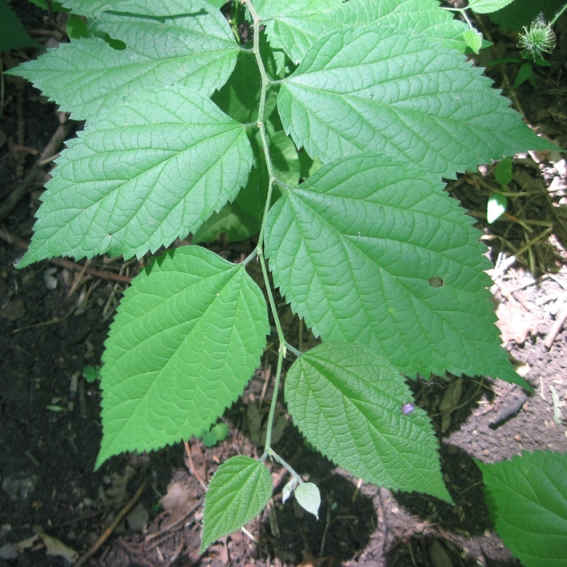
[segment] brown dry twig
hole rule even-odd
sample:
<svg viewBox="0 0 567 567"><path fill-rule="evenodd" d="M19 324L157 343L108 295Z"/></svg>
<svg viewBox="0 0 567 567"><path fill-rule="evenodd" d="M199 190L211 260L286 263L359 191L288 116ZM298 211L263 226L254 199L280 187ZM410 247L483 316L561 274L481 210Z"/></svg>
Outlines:
<svg viewBox="0 0 567 567"><path fill-rule="evenodd" d="M79 567L92 557L110 536L114 530L139 499L145 488L148 481L144 481L131 500L126 505L117 516L109 527L105 530L88 552L81 557L75 564L75 567Z"/></svg>
<svg viewBox="0 0 567 567"><path fill-rule="evenodd" d="M72 271L81 272L95 276L102 279L111 280L124 283L131 283L132 277L122 275L107 271L87 267L62 258L53 258L48 261L54 264ZM27 249L29 245L27 242L13 235L4 229L0 229L0 238L11 244L15 244L22 249Z"/></svg>
<svg viewBox="0 0 567 567"><path fill-rule="evenodd" d="M557 335L561 330L564 324L567 319L567 304L565 304L558 314L554 323L544 339L544 344L549 350L554 342Z"/></svg>
<svg viewBox="0 0 567 567"><path fill-rule="evenodd" d="M196 478L203 488L206 493L207 490L207 486L198 473L194 465L191 452L191 447L187 441L184 441L185 451L186 456L185 463L191 474Z"/></svg>
<svg viewBox="0 0 567 567"><path fill-rule="evenodd" d="M61 123L33 166L20 184L11 193L0 207L0 222L4 220L10 214L40 176L43 172L41 165L46 160L58 152L59 149L75 128L78 122L68 119L64 113L60 113L60 119Z"/></svg>

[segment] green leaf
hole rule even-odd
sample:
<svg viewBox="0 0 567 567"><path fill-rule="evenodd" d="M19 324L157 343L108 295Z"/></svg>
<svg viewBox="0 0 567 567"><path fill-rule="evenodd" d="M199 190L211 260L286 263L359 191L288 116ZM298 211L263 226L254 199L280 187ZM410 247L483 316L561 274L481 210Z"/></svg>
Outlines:
<svg viewBox="0 0 567 567"><path fill-rule="evenodd" d="M512 171L512 158L509 156L504 159L498 163L494 170L495 177L499 184L502 186L508 185L512 180L513 178Z"/></svg>
<svg viewBox="0 0 567 567"><path fill-rule="evenodd" d="M23 47L40 47L40 45L28 35L17 16L8 5L6 0L0 0L0 52L2 52Z"/></svg>
<svg viewBox="0 0 567 567"><path fill-rule="evenodd" d="M254 159L246 187L241 191L232 203L227 203L218 213L214 213L199 229L193 237L193 243L212 242L218 239L221 234L226 235L227 242L237 242L251 237L259 232L266 202L268 179L265 160L258 141L259 136L256 132L256 136L249 136L249 140L252 147Z"/></svg>
<svg viewBox="0 0 567 567"><path fill-rule="evenodd" d="M261 90L261 77L253 51L243 50L239 53L236 65L229 81L217 92L213 94L212 99L224 112L237 121L243 123L257 122ZM275 70L275 64L272 51L265 41L265 37L262 33L260 43L267 70L271 69ZM265 105L265 116L269 116L276 109L276 89L268 89Z"/></svg>
<svg viewBox="0 0 567 567"><path fill-rule="evenodd" d="M227 423L221 422L212 427L210 431L214 434L218 442L219 441L223 441L225 440L227 436L229 431Z"/></svg>
<svg viewBox="0 0 567 567"><path fill-rule="evenodd" d="M531 63L526 62L520 67L516 76L514 80L513 87L515 89L517 88L526 81L533 77L533 71Z"/></svg>
<svg viewBox="0 0 567 567"><path fill-rule="evenodd" d="M478 54L482 46L482 34L474 30L468 30L463 32L463 36L467 44L471 49L474 53Z"/></svg>
<svg viewBox="0 0 567 567"><path fill-rule="evenodd" d="M341 343L320 345L304 354L293 364L286 377L285 396L289 411L295 423L309 441L325 456L357 477L393 490L415 491L430 494L452 503L443 481L439 463L438 447L433 428L426 413L418 407L409 415L402 413L402 406L413 398L401 374L383 357L364 347Z"/></svg>
<svg viewBox="0 0 567 567"><path fill-rule="evenodd" d="M183 87L176 86L134 97L99 120L91 119L88 128L75 139L67 143L68 149L59 160L39 211L32 242L20 266L24 266L41 259L68 255L77 258L88 257L107 252L111 255L123 254L127 258L153 251L197 229L214 211L218 211L226 202L235 198L241 186L245 185L252 160L252 154L244 127L226 116L207 98Z"/></svg>
<svg viewBox="0 0 567 567"><path fill-rule="evenodd" d="M501 193L494 193L489 199L487 206L487 222L490 224L498 220L501 216L506 210L508 202L506 196Z"/></svg>
<svg viewBox="0 0 567 567"><path fill-rule="evenodd" d="M440 9L438 3L433 0L352 0L346 3L328 2L317 11L305 12L301 10L288 9L285 2L273 21L267 21L266 28L270 41L274 47L284 49L290 58L296 63L300 62L317 39L328 34L354 27L361 27L371 25L383 27L390 27L413 34L422 34L441 42L444 46L464 52L466 45L461 34L469 28L463 23L454 19L450 12Z"/></svg>
<svg viewBox="0 0 567 567"><path fill-rule="evenodd" d="M182 15L177 14L181 8L177 0L146 2L121 2L116 8L124 4L123 10L128 11L128 6L138 6L133 14L105 12L96 23L97 29L127 44L126 50L115 50L100 38L79 39L50 50L36 60L22 65L9 73L28 79L63 110L72 112L74 119L81 119L100 116L139 93L169 85L180 84L199 91L203 96L210 95L227 81L235 65L239 48L223 15L216 11L208 12L201 8L203 3L188 0ZM151 117L151 108L146 113ZM99 2L105 6L110 2Z"/></svg>
<svg viewBox="0 0 567 567"><path fill-rule="evenodd" d="M48 6L46 0L29 0L31 3L47 11L48 10ZM53 12L58 12L62 11L67 12L67 10L63 9L62 5L60 2L54 1L52 3L52 8Z"/></svg>
<svg viewBox="0 0 567 567"><path fill-rule="evenodd" d="M344 0L289 0L286 2L281 2L281 0L256 0L254 3L255 8L262 20L268 20L282 17L289 14L300 13L305 17L323 12L331 6L339 5Z"/></svg>
<svg viewBox="0 0 567 567"><path fill-rule="evenodd" d="M486 464L476 461L482 472L489 510L498 534L512 553L517 558L527 567L564 567L567 554L567 453L544 451L536 451L532 453L524 451L521 456L516 456L511 459L493 464Z"/></svg>
<svg viewBox="0 0 567 567"><path fill-rule="evenodd" d="M219 9L226 2L223 0L184 0L180 3L179 0L161 0L157 2L154 0L62 0L62 4L74 13L90 17L99 15L103 12L121 12L125 15L132 14L154 15L154 11L160 3L166 5L171 14L176 16L185 15L189 15L192 13L200 13L205 9L210 10L213 8Z"/></svg>
<svg viewBox="0 0 567 567"><path fill-rule="evenodd" d="M515 0L470 0L468 7L477 13L482 14L486 14L498 11L512 3Z"/></svg>
<svg viewBox="0 0 567 567"><path fill-rule="evenodd" d="M203 435L202 440L203 445L208 448L214 447L217 443L218 440L216 436L213 432L209 431Z"/></svg>
<svg viewBox="0 0 567 567"><path fill-rule="evenodd" d="M269 472L264 464L245 456L234 456L221 465L211 480L205 499L202 541L201 546L202 553L215 540L240 528L250 521L264 509L272 493L272 480Z"/></svg>
<svg viewBox="0 0 567 567"><path fill-rule="evenodd" d="M259 362L269 329L265 300L260 290L247 274L244 266L231 264L214 253L196 246L177 249L159 258L132 282L132 286L127 289L109 334L103 359L101 387L103 391L103 438L96 464L97 468L111 456L124 451L147 451L199 435L210 426L241 393Z"/></svg>
<svg viewBox="0 0 567 567"><path fill-rule="evenodd" d="M354 343L370 347L388 359L408 376L439 374L491 375L530 388L515 372L500 342L489 291L490 280L484 271L491 267L484 255L485 248L478 240L479 233L472 227L473 219L464 215L457 203L443 192L442 182L416 168L372 154L340 160L324 166L299 187L288 189L270 211L266 224L266 251L275 282L295 311L325 341ZM443 286L431 285L428 280L435 275L443 281Z"/></svg>
<svg viewBox="0 0 567 567"><path fill-rule="evenodd" d="M89 37L89 32L87 26L85 22L81 17L70 15L67 20L66 29L68 34L70 38L74 39L85 38Z"/></svg>
<svg viewBox="0 0 567 567"><path fill-rule="evenodd" d="M550 21L555 15L565 4L565 0L547 0L535 2L532 0L514 0L512 3L497 12L490 14L490 19L495 23L507 30L519 30L525 25L529 25L542 12L546 21Z"/></svg>
<svg viewBox="0 0 567 567"><path fill-rule="evenodd" d="M299 156L296 148L291 139L282 130L270 137L270 154L277 178L285 184L296 185L300 179L300 165Z"/></svg>
<svg viewBox="0 0 567 567"><path fill-rule="evenodd" d="M292 75L283 80L278 97L278 106L285 131L292 136L297 145L305 147L309 154L326 162L346 156L369 152L411 163L448 178L455 178L455 173L526 149L550 148L551 144L535 136L514 111L508 107L509 102L490 87L490 81L460 55L451 51L441 50L438 44L424 37L387 29L362 28L342 30L318 40Z"/></svg>
<svg viewBox="0 0 567 567"><path fill-rule="evenodd" d="M315 484L308 482L309 483L304 483L297 487L294 494L298 503L303 509L312 514L319 520L318 514L321 502L321 498L319 489Z"/></svg>

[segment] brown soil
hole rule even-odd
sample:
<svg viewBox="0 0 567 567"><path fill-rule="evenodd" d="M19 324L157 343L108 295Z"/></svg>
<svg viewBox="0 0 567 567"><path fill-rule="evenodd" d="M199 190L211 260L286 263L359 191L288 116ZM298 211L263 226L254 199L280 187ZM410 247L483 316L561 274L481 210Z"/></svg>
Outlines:
<svg viewBox="0 0 567 567"><path fill-rule="evenodd" d="M554 423L551 387L555 389L567 416L567 327L561 328L548 349L543 342L567 302L565 161L557 154L519 156L515 162L513 188L519 192L532 182L540 194L511 200L516 218L549 222L548 226L503 220L489 227L479 218L479 226L495 260L517 254L516 263L494 275L494 294L503 308L499 314L508 349L534 390L518 411L495 423L523 394L520 388L486 378L464 378L461 397L444 432L437 407L456 377L411 381L418 404L429 412L438 431L444 479L456 505L451 506L425 495L396 493L361 483L308 448L295 428L289 423L275 450L300 473L320 487L323 499L319 522L289 501L282 505L281 491L287 479L279 466L271 465L275 491L268 509L241 532L236 532L199 554L203 490L198 478L206 483L222 461L235 454L256 456L258 431L248 424L252 403L265 412L272 397L270 375L275 369L275 354L270 351L243 396L223 417L231 429L228 438L214 448L205 448L200 440L191 440L189 460L182 443L148 455L123 455L112 459L97 472L92 472L101 436L99 386L82 379L85 366L98 364L113 311L126 284L45 262L19 271L13 266L23 249L6 241L10 234L29 240L42 177L27 193L3 224L0 259L0 566L65 566L61 555L47 555L42 540L20 553L13 546L40 531L84 555L144 482L134 515L120 524L85 565L112 567L173 565L294 566L464 566L483 565L520 566L494 533L485 502L480 472L473 459L492 463L531 449L567 450L567 422ZM37 158L25 148L42 151L59 124L54 105L44 103L35 89L20 81L6 81L4 116L0 123L0 200L16 189ZM565 36L561 34L551 70L535 69L538 91L526 83L516 91L530 121L566 148L567 133L565 68ZM491 167L463 176L448 188L472 213L484 210L491 187L496 187ZM158 502L174 481L179 483L185 512L164 512ZM140 264L97 259L89 266L127 276L135 274ZM14 2L28 29L49 29L40 12L21 2ZM249 249L249 242L226 246L219 242L213 249L234 260ZM290 334L300 341L300 325L286 313L281 314ZM2 55L5 68L25 52L21 52ZM514 50L506 36L496 46ZM301 334L303 346L315 343L305 332ZM170 526L174 514L181 516L178 525ZM492 77L501 83L497 69ZM506 68L513 75L518 66Z"/></svg>

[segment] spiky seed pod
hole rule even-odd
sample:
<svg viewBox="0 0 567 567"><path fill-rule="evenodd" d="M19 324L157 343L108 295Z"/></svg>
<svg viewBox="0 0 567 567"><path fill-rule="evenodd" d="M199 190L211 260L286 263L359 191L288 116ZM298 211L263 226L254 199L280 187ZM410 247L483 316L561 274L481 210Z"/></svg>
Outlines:
<svg viewBox="0 0 567 567"><path fill-rule="evenodd" d="M529 55L534 60L542 58L543 53L551 53L555 45L555 35L550 26L540 19L538 19L531 24L530 27L524 26L523 31L519 36L519 45L525 54Z"/></svg>

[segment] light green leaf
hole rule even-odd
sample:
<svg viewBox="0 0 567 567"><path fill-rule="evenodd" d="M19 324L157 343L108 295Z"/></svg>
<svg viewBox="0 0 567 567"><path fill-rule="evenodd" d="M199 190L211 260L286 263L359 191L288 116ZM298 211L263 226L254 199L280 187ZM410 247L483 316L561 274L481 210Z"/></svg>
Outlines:
<svg viewBox="0 0 567 567"><path fill-rule="evenodd" d="M338 5L344 0L290 0L283 2L280 0L256 0L254 3L255 8L262 20L270 20L276 18L280 18L286 15L300 13L305 17L326 11L329 7Z"/></svg>
<svg viewBox="0 0 567 567"><path fill-rule="evenodd" d="M201 548L202 553L215 540L240 528L250 521L264 509L272 493L272 480L269 472L263 463L244 456L234 456L221 465L211 480L205 499L203 529Z"/></svg>
<svg viewBox="0 0 567 567"><path fill-rule="evenodd" d="M481 14L485 14L495 12L505 7L513 2L515 0L470 0L468 7L477 13Z"/></svg>
<svg viewBox="0 0 567 567"><path fill-rule="evenodd" d="M295 72L283 81L278 97L278 106L285 131L292 136L298 146L304 146L310 155L325 162L368 151L418 166L448 178L455 178L455 173L527 149L551 148L551 144L535 136L514 111L508 107L509 102L490 87L490 81L460 55L451 51L441 50L438 44L424 37L386 29L363 28L342 30L318 40L309 51Z"/></svg>
<svg viewBox="0 0 567 567"><path fill-rule="evenodd" d="M217 92L213 94L212 99L224 112L237 121L243 123L257 122L261 90L261 77L255 57L251 50L242 50L239 54L237 62L229 81ZM262 34L260 43L267 70L275 70L275 63L271 49ZM265 116L269 116L276 109L276 90L272 88L268 90L265 105Z"/></svg>
<svg viewBox="0 0 567 567"><path fill-rule="evenodd" d="M474 53L478 54L482 46L482 34L474 30L468 30L463 32L463 36L467 44L471 49Z"/></svg>
<svg viewBox="0 0 567 567"><path fill-rule="evenodd" d="M298 481L296 477L292 477L284 487L282 491L282 502L285 503L289 498L295 489L297 485Z"/></svg>
<svg viewBox="0 0 567 567"><path fill-rule="evenodd" d="M90 257L107 252L111 255L123 254L127 258L153 251L193 232L215 211L219 211L226 202L235 198L241 186L245 185L252 160L252 153L244 127L226 116L207 98L183 87L175 86L141 95L98 120L92 119L88 128L75 139L68 142L68 149L59 160L38 213L34 237L21 265L56 256Z"/></svg>
<svg viewBox="0 0 567 567"><path fill-rule="evenodd" d="M413 491L430 494L452 503L442 479L436 438L427 414L419 408L405 416L401 407L412 399L412 395L401 374L383 357L364 347L341 343L320 345L304 354L293 364L286 377L285 396L289 411L295 423L308 440L325 456L354 475L372 483L394 490Z"/></svg>
<svg viewBox="0 0 567 567"><path fill-rule="evenodd" d="M200 13L204 9L219 8L226 3L222 0L159 0L159 2L155 0L62 0L61 3L74 13L89 17L98 16L102 13L112 11L132 14L147 15L155 15L155 11L160 3L174 15L189 15L192 13Z"/></svg>
<svg viewBox="0 0 567 567"><path fill-rule="evenodd" d="M491 265L483 255L485 247L478 242L479 233L470 226L474 221L465 215L454 200L442 192L442 182L416 168L373 155L364 155L326 164L298 188L289 188L270 211L266 224L266 251L275 282L295 311L325 341L354 343L371 347L409 376L451 373L473 375L490 375L530 388L515 372L502 347L487 286L492 282L484 272ZM434 275L442 280L444 285L433 285L428 282Z"/></svg>
<svg viewBox="0 0 567 567"><path fill-rule="evenodd" d="M445 46L464 52L466 45L461 34L468 28L464 23L454 19L450 12L440 9L438 2L431 0L352 0L346 3L328 2L317 11L306 12L287 8L287 3L280 3L279 14L272 16L275 20L266 22L266 29L271 43L274 47L284 49L288 55L295 63L299 63L316 40L328 34L349 28L372 25L382 28L387 26L413 34L422 34L438 41Z"/></svg>
<svg viewBox="0 0 567 567"><path fill-rule="evenodd" d="M489 510L498 534L512 553L517 558L527 567L564 567L567 554L567 453L544 451L536 451L532 453L524 451L521 456L514 456L512 459L493 464L486 464L476 461L482 472Z"/></svg>
<svg viewBox="0 0 567 567"><path fill-rule="evenodd" d="M215 434L210 431L203 435L202 440L203 445L208 448L214 447L217 443L218 440Z"/></svg>
<svg viewBox="0 0 567 567"><path fill-rule="evenodd" d="M182 3L176 0L157 2L146 0L142 2L122 2L124 12L130 4L139 6L132 15L103 13L95 27L126 43L126 49L116 51L100 38L80 39L51 50L36 60L24 64L9 72L29 80L63 110L72 112L74 119L96 117L114 109L130 98L149 89L157 90L160 85L180 84L199 91L203 95L209 95L227 81L235 65L239 48L223 15L217 11L206 12L199 2ZM151 117L151 108L145 111Z"/></svg>
<svg viewBox="0 0 567 567"><path fill-rule="evenodd" d="M516 89L522 84L526 81L533 77L533 71L531 63L526 62L519 68L513 84L513 88Z"/></svg>
<svg viewBox="0 0 567 567"><path fill-rule="evenodd" d="M297 487L294 494L298 503L303 509L312 514L319 520L318 514L321 502L321 498L319 489L315 484L308 482L309 483L304 483Z"/></svg>
<svg viewBox="0 0 567 567"><path fill-rule="evenodd" d="M259 232L266 202L268 179L265 160L258 141L259 135L248 137L252 147L254 159L246 187L242 189L234 201L225 205L218 213L213 213L194 235L192 243L212 242L218 239L221 234L226 235L227 242L235 242L247 239Z"/></svg>
<svg viewBox="0 0 567 567"><path fill-rule="evenodd" d="M48 10L48 6L46 0L29 0L31 3L47 11ZM52 3L52 8L53 12L67 11L62 8L62 4L60 2L54 1Z"/></svg>
<svg viewBox="0 0 567 567"><path fill-rule="evenodd" d="M494 193L489 199L487 206L487 222L490 224L494 222L499 219L501 215L505 212L508 204L506 196L501 193Z"/></svg>
<svg viewBox="0 0 567 567"><path fill-rule="evenodd" d="M131 287L127 289L105 345L101 385L103 392L103 437L96 465L98 467L111 456L124 451L147 451L199 435L210 426L241 393L259 362L269 329L266 303L260 290L247 274L243 266L230 263L211 252L196 246L177 249L159 258L147 269L133 280Z"/></svg>

